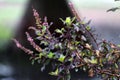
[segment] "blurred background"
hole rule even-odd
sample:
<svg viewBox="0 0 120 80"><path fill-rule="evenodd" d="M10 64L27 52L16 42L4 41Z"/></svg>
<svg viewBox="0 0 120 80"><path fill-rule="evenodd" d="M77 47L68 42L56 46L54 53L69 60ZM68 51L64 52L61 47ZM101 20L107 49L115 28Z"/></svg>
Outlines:
<svg viewBox="0 0 120 80"><path fill-rule="evenodd" d="M14 30L16 30L18 25L19 25L20 22L22 18L25 13L26 8L28 4L28 1L30 0L0 0L0 49L1 47L1 50L4 45L5 47L9 40L13 38L12 37L16 34Z"/></svg>
<svg viewBox="0 0 120 80"><path fill-rule="evenodd" d="M55 22L53 27L60 25L62 25L58 20L58 18L64 18L70 16L72 17L73 16L68 6L67 7L67 2L64 0L53 0L51 3L51 0L0 0L0 80L44 80L48 80L48 78L53 79L53 77L51 77L45 72L41 73L39 67L39 65L34 65L32 66L30 61L29 60L29 56L25 54L21 50L17 49L15 45L11 39L14 38L18 39L22 44L30 48L27 42L25 37L24 32L27 31L27 28L32 25L36 25L33 23L35 22L34 18L32 14L32 7L33 7L38 10L39 14L40 12L40 17L48 16L49 21ZM116 7L120 5L120 1L116 2L114 0L68 0L68 2L71 1L73 4L77 12L83 21L84 19L87 23L87 21L91 20L90 26L96 30L95 33L98 34L99 34L98 37L100 39L106 39L109 41L111 41L117 44L120 44L120 26L119 28L120 22L120 10L118 10L115 12L105 12L109 9L113 7ZM86 77L86 73L84 73L84 75L82 75L81 79L76 79L80 76L77 74L74 75L78 76L72 79L74 80L90 80L90 78ZM92 77L91 80L93 80Z"/></svg>

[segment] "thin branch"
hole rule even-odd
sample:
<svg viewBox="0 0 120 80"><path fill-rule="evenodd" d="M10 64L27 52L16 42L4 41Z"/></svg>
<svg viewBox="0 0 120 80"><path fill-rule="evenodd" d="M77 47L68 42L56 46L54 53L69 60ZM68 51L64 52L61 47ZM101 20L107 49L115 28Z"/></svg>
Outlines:
<svg viewBox="0 0 120 80"><path fill-rule="evenodd" d="M31 51L31 50L26 48L19 43L16 39L12 39L16 44L17 47L24 51L24 52L30 54L28 55L33 55L33 51Z"/></svg>
<svg viewBox="0 0 120 80"><path fill-rule="evenodd" d="M34 49L35 47L36 51L41 52L42 50L42 48L37 45L33 40L31 36L30 36L28 32L27 33L26 31L27 39L33 47Z"/></svg>

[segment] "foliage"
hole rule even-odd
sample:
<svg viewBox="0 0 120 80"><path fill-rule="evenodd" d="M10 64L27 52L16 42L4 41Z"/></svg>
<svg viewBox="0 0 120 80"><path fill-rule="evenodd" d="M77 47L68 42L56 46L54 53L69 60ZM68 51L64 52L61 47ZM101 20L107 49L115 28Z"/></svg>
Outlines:
<svg viewBox="0 0 120 80"><path fill-rule="evenodd" d="M64 26L59 29L58 28L53 31L55 32L52 32L49 30L52 25L52 23L49 24L47 21L47 17L45 17L43 23L39 17L39 15L35 9L33 9L33 13L36 20L36 26L38 27L29 27L29 29L34 30L35 34L37 37L33 39L28 32L26 32L27 38L27 39L36 51L36 52L33 51L28 49L23 46L15 39L13 39L17 46L17 47L21 49L29 55L31 56L30 58L32 62L33 65L35 61L36 61L42 65L41 70L43 71L45 68L49 63L53 65L53 70L48 74L59 77L58 78L58 80L70 80L70 72L73 68L74 69L77 71L81 69L89 73L89 76L92 77L96 75L102 76L101 77L102 79L109 80L116 80L120 79L120 47L112 43L105 41L107 40L103 40L98 44L98 49L94 49L92 44L90 43L88 38L87 35L85 35L86 32L90 32L91 28L86 25L85 27L84 31L81 26L86 24L82 22L77 21L75 17L74 18L68 17L65 20L61 19L59 19L63 22ZM35 41L39 41L39 44L36 44Z"/></svg>

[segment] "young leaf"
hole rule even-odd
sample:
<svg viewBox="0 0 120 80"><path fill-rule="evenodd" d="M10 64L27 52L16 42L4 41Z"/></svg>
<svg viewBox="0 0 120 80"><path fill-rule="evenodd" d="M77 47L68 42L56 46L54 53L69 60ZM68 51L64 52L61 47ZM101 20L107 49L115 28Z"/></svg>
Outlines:
<svg viewBox="0 0 120 80"><path fill-rule="evenodd" d="M40 59L45 55L43 53L39 53L39 57Z"/></svg>
<svg viewBox="0 0 120 80"><path fill-rule="evenodd" d="M58 61L63 62L64 62L65 56L64 55L60 55L60 59L59 57Z"/></svg>
<svg viewBox="0 0 120 80"><path fill-rule="evenodd" d="M98 63L97 59L92 59L88 61L93 64L97 64Z"/></svg>
<svg viewBox="0 0 120 80"><path fill-rule="evenodd" d="M43 42L42 40L40 44L44 44L46 47L48 44L48 42L44 41Z"/></svg>
<svg viewBox="0 0 120 80"><path fill-rule="evenodd" d="M56 72L50 72L49 74L54 76L58 76L59 72L58 68L54 71Z"/></svg>
<svg viewBox="0 0 120 80"><path fill-rule="evenodd" d="M70 26L71 22L71 18L69 17L67 17L65 21L67 25L68 23Z"/></svg>
<svg viewBox="0 0 120 80"><path fill-rule="evenodd" d="M42 26L42 31L45 31L46 30L46 26Z"/></svg>
<svg viewBox="0 0 120 80"><path fill-rule="evenodd" d="M65 23L65 22L61 17L60 19L63 23L64 25Z"/></svg>
<svg viewBox="0 0 120 80"><path fill-rule="evenodd" d="M54 54L55 53L50 52L47 56L49 58L53 58Z"/></svg>
<svg viewBox="0 0 120 80"><path fill-rule="evenodd" d="M65 30L65 28L61 28L61 31L64 32Z"/></svg>
<svg viewBox="0 0 120 80"><path fill-rule="evenodd" d="M70 61L72 62L73 60L73 58L70 58L70 59L67 60Z"/></svg>
<svg viewBox="0 0 120 80"><path fill-rule="evenodd" d="M88 31L91 30L90 26L86 26L86 28Z"/></svg>
<svg viewBox="0 0 120 80"><path fill-rule="evenodd" d="M76 18L77 17L73 17L71 21L72 24L75 20Z"/></svg>
<svg viewBox="0 0 120 80"><path fill-rule="evenodd" d="M115 68L119 68L117 63L115 63Z"/></svg>
<svg viewBox="0 0 120 80"><path fill-rule="evenodd" d="M58 33L62 34L63 32L59 29L54 30Z"/></svg>

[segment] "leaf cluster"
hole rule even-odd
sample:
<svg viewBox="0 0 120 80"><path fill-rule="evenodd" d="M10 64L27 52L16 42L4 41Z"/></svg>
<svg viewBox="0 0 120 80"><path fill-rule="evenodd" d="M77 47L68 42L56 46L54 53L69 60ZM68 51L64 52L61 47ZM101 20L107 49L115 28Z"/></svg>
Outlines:
<svg viewBox="0 0 120 80"><path fill-rule="evenodd" d="M33 8L33 13L35 17L36 21L36 26L38 27L29 27L29 29L34 30L36 37L33 39L28 32L26 32L27 38L27 39L33 47L37 52L35 52L26 48L19 43L16 39L13 39L17 46L19 48L26 52L27 54L31 56L30 59L32 60L32 64L34 64L34 62L37 62L44 66L42 68L41 66L41 71L45 70L45 68L48 64L52 64L53 68L51 72L49 72L50 75L57 76L58 78L58 80L70 80L70 72L73 68L76 72L82 69L90 74L88 76L92 77L96 75L99 75L102 79L109 80L116 80L120 79L120 47L112 43L108 42L104 40L99 43L98 45L98 49L94 49L92 44L90 43L88 38L86 34L85 36L86 30L90 32L91 28L86 24L82 22L78 22L75 17L73 18L68 17L64 20L60 18L61 21L63 22L64 26L59 29L60 28L55 29L52 33L50 30L51 25L52 27L52 23L49 24L47 21L47 17L45 17L43 22L40 20L38 12L34 9ZM86 25L85 28L85 30L83 30L81 25ZM39 41L39 44L36 44L35 41ZM60 36L55 36L58 35Z"/></svg>

